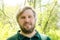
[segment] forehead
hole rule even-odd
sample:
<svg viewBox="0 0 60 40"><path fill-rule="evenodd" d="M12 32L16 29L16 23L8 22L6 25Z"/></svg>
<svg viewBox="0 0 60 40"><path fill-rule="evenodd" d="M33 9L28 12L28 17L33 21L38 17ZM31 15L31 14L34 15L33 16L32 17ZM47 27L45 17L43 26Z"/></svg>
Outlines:
<svg viewBox="0 0 60 40"><path fill-rule="evenodd" d="M30 9L28 9L24 11L21 15L34 15L34 12Z"/></svg>
<svg viewBox="0 0 60 40"><path fill-rule="evenodd" d="M30 9L28 9L23 12L24 13L32 13L34 12Z"/></svg>

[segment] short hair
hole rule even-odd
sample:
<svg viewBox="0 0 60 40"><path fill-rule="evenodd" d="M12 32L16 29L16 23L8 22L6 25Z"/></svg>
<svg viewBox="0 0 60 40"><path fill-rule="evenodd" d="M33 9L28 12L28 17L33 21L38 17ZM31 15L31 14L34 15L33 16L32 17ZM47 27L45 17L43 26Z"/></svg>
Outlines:
<svg viewBox="0 0 60 40"><path fill-rule="evenodd" d="M36 17L36 14L32 7L29 7L28 6L24 7L21 11L19 8L18 13L16 17L17 21L18 21L20 15L23 14L24 11L29 9L32 10L33 14L34 12L34 17Z"/></svg>

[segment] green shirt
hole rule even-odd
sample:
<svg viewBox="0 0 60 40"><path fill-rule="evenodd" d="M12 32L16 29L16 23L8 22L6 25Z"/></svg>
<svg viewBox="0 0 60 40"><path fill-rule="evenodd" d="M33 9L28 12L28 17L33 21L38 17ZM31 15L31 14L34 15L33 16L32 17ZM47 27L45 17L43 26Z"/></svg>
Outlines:
<svg viewBox="0 0 60 40"><path fill-rule="evenodd" d="M40 35L37 31L36 34L31 38L27 38L29 37L24 36L19 33L21 31L18 31L17 34L16 34L13 36L7 39L8 40L43 40L41 39L45 40L50 40L50 38L46 36L45 37L44 39L42 35ZM42 37L43 38L41 38L41 37Z"/></svg>

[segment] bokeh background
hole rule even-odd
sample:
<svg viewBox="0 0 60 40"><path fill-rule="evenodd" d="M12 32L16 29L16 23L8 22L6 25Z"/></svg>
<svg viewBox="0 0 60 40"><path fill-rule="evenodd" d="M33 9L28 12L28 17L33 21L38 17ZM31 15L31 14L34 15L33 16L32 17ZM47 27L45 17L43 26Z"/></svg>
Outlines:
<svg viewBox="0 0 60 40"><path fill-rule="evenodd" d="M52 40L60 40L60 0L0 0L0 40L5 40L9 37L13 35L17 32L18 29L19 31L19 27L16 21L16 17L19 7L20 9L23 8L25 6L30 6L34 8L36 12L37 15L36 28L39 33L42 33L49 36L51 39Z"/></svg>

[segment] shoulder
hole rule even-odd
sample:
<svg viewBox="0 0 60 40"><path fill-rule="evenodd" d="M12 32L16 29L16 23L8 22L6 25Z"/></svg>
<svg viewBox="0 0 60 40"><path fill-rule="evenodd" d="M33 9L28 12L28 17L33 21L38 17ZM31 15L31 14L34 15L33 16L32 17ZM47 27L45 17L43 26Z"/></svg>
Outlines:
<svg viewBox="0 0 60 40"><path fill-rule="evenodd" d="M16 34L12 36L7 39L8 40L17 40L18 39L18 35Z"/></svg>
<svg viewBox="0 0 60 40"><path fill-rule="evenodd" d="M40 34L42 40L51 40L48 36L44 34Z"/></svg>

